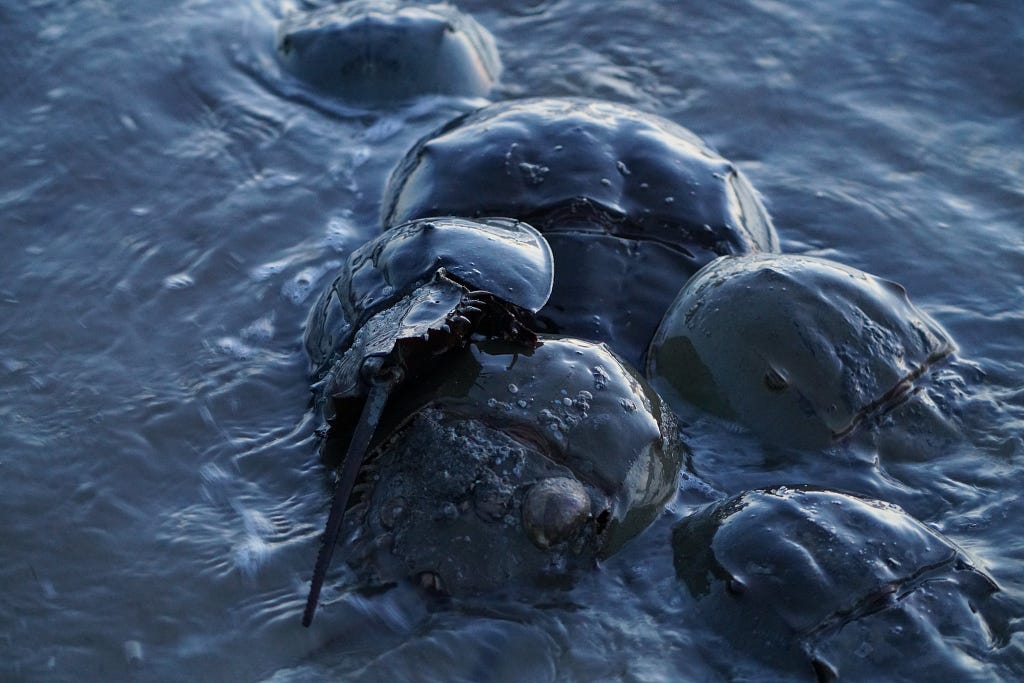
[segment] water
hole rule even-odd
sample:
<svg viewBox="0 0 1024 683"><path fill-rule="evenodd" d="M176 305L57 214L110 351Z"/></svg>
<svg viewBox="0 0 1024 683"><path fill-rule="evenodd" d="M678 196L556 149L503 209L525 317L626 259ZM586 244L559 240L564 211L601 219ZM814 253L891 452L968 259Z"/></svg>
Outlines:
<svg viewBox="0 0 1024 683"><path fill-rule="evenodd" d="M729 648L700 624L673 575L667 539L672 523L698 503L756 485L837 475L848 487L892 499L966 548L999 583L1010 615L1006 642L978 664L981 677L1014 680L1024 675L1024 498L1024 362L1019 351L1024 332L1024 98L1019 65L1024 54L1024 11L1017 0L833 2L738 0L717 3L555 0L508 4L468 0L459 5L495 33L505 66L496 99L540 95L587 95L634 105L688 126L742 168L767 201L786 250L824 256L903 283L914 301L948 329L973 369L967 443L927 459L876 466L871 462L775 462L748 437L710 419L690 425L696 465L711 483L686 478L668 515L559 601L432 607L408 590L367 597L347 590L345 567L334 567L313 629L298 624L328 498L328 482L317 461L301 337L306 311L347 252L376 232L379 195L387 172L416 138L482 100L425 99L410 107L374 113L308 97L281 74L273 55L273 31L293 2L38 0L0 5L0 217L0 499L5 522L0 531L0 678L7 680L304 680L434 678L448 680L715 680L772 678L772 669Z"/></svg>

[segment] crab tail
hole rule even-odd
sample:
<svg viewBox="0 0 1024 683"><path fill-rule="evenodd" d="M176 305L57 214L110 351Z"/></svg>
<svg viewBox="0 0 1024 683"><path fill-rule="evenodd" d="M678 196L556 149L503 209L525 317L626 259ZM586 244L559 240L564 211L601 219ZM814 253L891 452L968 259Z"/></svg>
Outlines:
<svg viewBox="0 0 1024 683"><path fill-rule="evenodd" d="M397 381L392 375L384 374L373 378L368 395L345 456L335 488L327 523L320 547L302 620L303 626L310 626L318 603L319 595L339 537L346 507L357 475L388 398Z"/></svg>

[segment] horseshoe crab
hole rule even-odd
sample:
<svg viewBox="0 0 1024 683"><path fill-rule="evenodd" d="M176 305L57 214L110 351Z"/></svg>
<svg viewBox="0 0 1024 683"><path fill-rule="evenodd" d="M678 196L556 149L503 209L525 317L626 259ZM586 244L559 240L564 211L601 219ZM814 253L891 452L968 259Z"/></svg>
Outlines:
<svg viewBox="0 0 1024 683"><path fill-rule="evenodd" d="M688 282L671 306L652 341L647 374L657 388L669 393L666 386L688 401L711 412L743 422L765 440L780 445L811 449L825 448L853 433L861 424L883 415L915 392L915 381L932 366L954 352L956 346L939 324L910 303L903 286L821 258L764 254L722 257L705 267Z"/></svg>
<svg viewBox="0 0 1024 683"><path fill-rule="evenodd" d="M390 0L354 0L303 14L290 15L280 25L277 38L277 54L287 71L318 88L356 102L371 103L397 101L423 94L482 96L493 86L502 68L493 37L473 19L447 4L418 5Z"/></svg>
<svg viewBox="0 0 1024 683"><path fill-rule="evenodd" d="M702 619L739 648L790 672L827 682L843 676L856 680L977 680L981 655L998 643L998 611L992 597L999 587L955 544L891 504L814 488L782 486L746 492L709 506L681 521L672 532L675 573L696 600Z"/></svg>
<svg viewBox="0 0 1024 683"><path fill-rule="evenodd" d="M388 309L433 278L442 267L447 277L471 289L487 291L530 312L537 312L546 302L551 292L553 276L553 258L546 240L528 224L511 219L493 218L477 221L451 217L410 221L392 229L363 245L352 253L333 282L324 292L312 310L306 325L305 344L314 376L323 376L329 366L350 347L356 334L370 318Z"/></svg>
<svg viewBox="0 0 1024 683"><path fill-rule="evenodd" d="M546 235L559 265L551 300L543 313L549 331L609 342L628 360L639 365L651 337L674 294L696 270L718 255L778 250L778 239L764 206L742 173L688 130L668 120L618 104L582 99L542 98L495 104L456 119L419 141L390 174L382 203L383 226L432 215L511 216L528 222Z"/></svg>
<svg viewBox="0 0 1024 683"><path fill-rule="evenodd" d="M417 577L424 585L454 595L471 595L519 585L569 582L574 571L614 552L653 521L675 490L685 449L673 417L645 382L604 345L570 338L541 336L535 349L499 341L473 341L465 348L448 354L415 382L400 389L389 405L367 460L349 516L359 531L354 547L355 565L368 571L376 584Z"/></svg>
<svg viewBox="0 0 1024 683"><path fill-rule="evenodd" d="M340 530L345 508L366 450L392 393L404 383L415 379L443 354L462 347L474 333L505 339L529 350L537 341L528 325L533 313L544 305L552 284L551 254L542 237L528 225L513 220L493 219L481 223L448 218L411 222L376 238L353 252L338 277L319 299L307 323L306 342L315 378L315 404L325 421L322 455L329 466L340 466L339 478L303 621L308 626L312 619L320 589Z"/></svg>

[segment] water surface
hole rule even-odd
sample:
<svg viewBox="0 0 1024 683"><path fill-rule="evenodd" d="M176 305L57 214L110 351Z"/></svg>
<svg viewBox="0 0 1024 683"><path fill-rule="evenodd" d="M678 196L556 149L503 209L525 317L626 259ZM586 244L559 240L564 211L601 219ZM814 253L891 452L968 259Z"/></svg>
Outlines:
<svg viewBox="0 0 1024 683"><path fill-rule="evenodd" d="M999 583L1010 618L1002 645L974 664L980 678L1015 681L1024 675L1024 356L1024 87L1024 11L1019 2L738 0L714 2L543 0L512 4L473 0L459 4L495 34L506 67L494 99L543 95L600 97L632 105L686 125L741 167L769 205L786 251L825 256L898 282L957 339L966 377L965 438L928 457L874 462L871 453L778 461L751 437L709 417L688 425L701 483L687 476L670 511L643 536L555 601L432 606L408 589L370 597L352 591L347 568L336 562L313 629L298 624L328 500L329 481L318 463L301 335L306 312L347 252L377 232L380 192L389 169L418 137L485 100L423 99L410 106L370 112L312 96L280 71L272 52L275 26L295 1L38 0L0 5L0 273L0 548L0 678L7 680L336 680L340 678L475 680L765 680L772 670L726 647L695 618L691 599L674 579L668 540L671 524L695 506L755 486L815 480L892 500L966 548Z"/></svg>

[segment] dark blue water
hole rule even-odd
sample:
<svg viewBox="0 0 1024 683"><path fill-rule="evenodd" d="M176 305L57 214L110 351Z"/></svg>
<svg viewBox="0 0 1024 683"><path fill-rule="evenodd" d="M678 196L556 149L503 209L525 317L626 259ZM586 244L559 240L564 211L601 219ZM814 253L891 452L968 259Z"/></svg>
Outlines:
<svg viewBox="0 0 1024 683"><path fill-rule="evenodd" d="M1024 7L1017 0L832 2L747 0L707 3L645 0L459 4L495 34L505 67L495 98L578 94L630 104L686 125L739 165L766 199L786 250L828 257L904 284L915 303L949 329L972 373L964 436L943 452L884 462L767 464L754 440L710 419L691 427L695 468L709 479L710 491L686 480L666 517L554 605L475 605L435 611L407 590L369 597L350 591L349 571L337 563L312 630L298 625L329 492L317 458L301 334L315 294L349 251L377 232L380 192L389 169L419 136L485 100L430 99L392 110L361 110L310 96L282 73L274 57L274 29L296 2L38 0L0 4L0 511L0 677L4 680L397 680L766 680L774 676L769 666L727 646L701 624L673 573L667 538L673 522L707 498L835 470L848 488L892 499L966 549L998 581L1009 617L1004 643L969 664L980 678L1018 680L1024 672L1024 355Z"/></svg>

